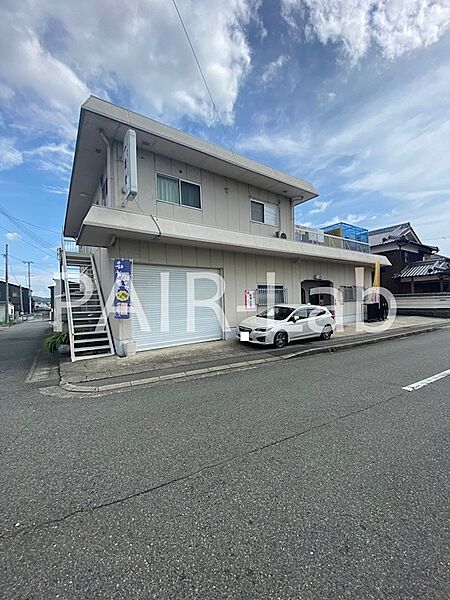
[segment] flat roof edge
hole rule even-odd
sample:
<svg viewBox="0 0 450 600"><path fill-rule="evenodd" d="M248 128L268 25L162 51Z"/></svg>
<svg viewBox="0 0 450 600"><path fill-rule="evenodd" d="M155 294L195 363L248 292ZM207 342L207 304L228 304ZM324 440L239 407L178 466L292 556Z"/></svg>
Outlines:
<svg viewBox="0 0 450 600"><path fill-rule="evenodd" d="M303 190L313 195L313 197L318 196L318 192L312 183L276 169L268 165L259 162L238 153L232 152L214 143L206 141L160 122L92 95L81 105L81 112L86 111L102 116L175 143L210 156L241 168Z"/></svg>

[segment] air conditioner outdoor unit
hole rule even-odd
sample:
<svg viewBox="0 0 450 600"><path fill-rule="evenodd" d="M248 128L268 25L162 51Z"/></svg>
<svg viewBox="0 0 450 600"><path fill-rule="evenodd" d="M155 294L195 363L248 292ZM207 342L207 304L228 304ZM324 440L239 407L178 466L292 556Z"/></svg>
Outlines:
<svg viewBox="0 0 450 600"><path fill-rule="evenodd" d="M287 235L286 233L281 231L277 231L275 234L276 237L279 238L283 239L287 239Z"/></svg>

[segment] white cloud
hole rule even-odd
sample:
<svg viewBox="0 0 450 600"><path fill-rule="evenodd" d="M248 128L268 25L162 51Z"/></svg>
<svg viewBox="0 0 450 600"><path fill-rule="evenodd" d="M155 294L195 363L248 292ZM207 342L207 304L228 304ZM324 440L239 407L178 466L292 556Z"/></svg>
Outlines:
<svg viewBox="0 0 450 600"><path fill-rule="evenodd" d="M9 89L29 94L36 122L46 123L70 140L74 133L73 125L77 118L79 106L91 91L106 97L129 89L132 107L165 120L174 120L184 115L210 123L215 119L208 96L172 3L158 0L137 0L132 3L113 3L109 0L80 0L75 3L70 0L43 0L37 3L32 0L25 0L20 3L6 0L0 10L0 52L2 56L0 75ZM233 122L234 107L240 87L250 68L251 54L244 29L256 15L260 0L180 0L178 4L217 106L225 122Z"/></svg>
<svg viewBox="0 0 450 600"><path fill-rule="evenodd" d="M69 190L68 187L46 185L44 188L47 192L58 195L62 195L67 196Z"/></svg>
<svg viewBox="0 0 450 600"><path fill-rule="evenodd" d="M55 143L49 143L34 148L23 153L26 158L37 161L37 165L41 170L48 171L64 179L66 179L70 173L72 165L73 152L69 146L65 143L53 144Z"/></svg>
<svg viewBox="0 0 450 600"><path fill-rule="evenodd" d="M297 157L306 153L310 146L311 142L311 138L309 133L305 128L297 135L293 135L289 133L275 133L271 134L265 132L252 134L240 137L236 142L236 146L239 151L251 153L257 155L268 154L275 157Z"/></svg>
<svg viewBox="0 0 450 600"><path fill-rule="evenodd" d="M369 218L364 214L351 214L341 215L338 214L322 223L313 226L321 228L343 222L356 225L357 223L361 223Z"/></svg>
<svg viewBox="0 0 450 600"><path fill-rule="evenodd" d="M19 240L21 239L20 235L15 232L7 232L5 235L6 238L11 241Z"/></svg>
<svg viewBox="0 0 450 600"><path fill-rule="evenodd" d="M10 169L20 165L23 161L23 156L21 152L16 148L14 144L14 140L4 137L0 137L0 171Z"/></svg>
<svg viewBox="0 0 450 600"><path fill-rule="evenodd" d="M26 6L25 2L21 5L24 12L21 16L14 11L3 8L0 14L0 53L2 57L0 69L0 74L10 90L14 89L22 95L31 94L31 98L36 98L44 104L49 114L56 113L62 117L65 122L74 120L78 106L89 94L89 88L74 72L71 68L56 58L47 50L43 46L34 27L39 28L39 20L32 18L44 7L35 5ZM65 123L64 130L69 126Z"/></svg>
<svg viewBox="0 0 450 600"><path fill-rule="evenodd" d="M289 59L289 55L280 55L276 60L269 63L265 67L261 78L264 84L267 85L273 81L279 71L283 66Z"/></svg>
<svg viewBox="0 0 450 600"><path fill-rule="evenodd" d="M309 214L314 214L321 213L325 212L328 207L331 203L331 201L325 201L315 200L312 204L311 206L313 207L310 211L309 209Z"/></svg>
<svg viewBox="0 0 450 600"><path fill-rule="evenodd" d="M4 83L0 82L0 100L4 101L8 101L12 99L14 95L14 93L12 89L6 85Z"/></svg>
<svg viewBox="0 0 450 600"><path fill-rule="evenodd" d="M282 14L295 35L299 33L302 24L305 37L315 36L324 44L330 42L340 44L350 63L354 64L365 55L373 42L378 46L385 57L391 59L422 46L427 46L437 41L450 26L450 3L446 0L397 0L393 1L379 0L282 0Z"/></svg>
<svg viewBox="0 0 450 600"><path fill-rule="evenodd" d="M411 201L411 193L419 194L421 199L428 199L440 190L448 190L450 186L450 170L446 158L448 154L448 141L450 137L450 117L446 108L446 91L450 86L450 67L442 67L434 71L415 78L407 85L392 90L358 108L354 107L351 115L347 115L345 126L325 141L323 147L324 157L355 157L350 169L341 169L342 174L347 177L346 189L354 191L376 191Z"/></svg>

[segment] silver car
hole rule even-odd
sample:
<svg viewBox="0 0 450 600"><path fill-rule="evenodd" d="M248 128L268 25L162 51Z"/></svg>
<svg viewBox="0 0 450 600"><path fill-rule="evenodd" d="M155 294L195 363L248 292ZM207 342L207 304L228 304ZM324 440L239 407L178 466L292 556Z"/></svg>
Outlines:
<svg viewBox="0 0 450 600"><path fill-rule="evenodd" d="M279 348L283 347L293 340L314 337L319 337L323 339L330 339L335 327L335 321L330 311L325 307L308 304L297 305L289 304L278 304L268 308L256 316L245 319L238 326L237 335L240 341L266 345L274 345Z"/></svg>

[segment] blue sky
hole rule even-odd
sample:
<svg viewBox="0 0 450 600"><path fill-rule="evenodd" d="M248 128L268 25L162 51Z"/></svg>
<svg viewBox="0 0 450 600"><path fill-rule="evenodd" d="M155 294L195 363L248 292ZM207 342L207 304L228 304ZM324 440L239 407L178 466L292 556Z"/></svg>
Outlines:
<svg viewBox="0 0 450 600"><path fill-rule="evenodd" d="M299 223L318 226L341 220L372 228L410 220L423 240L440 247L442 253L450 253L450 0L194 0L177 0L233 149L314 183L321 197L302 206L297 216ZM0 214L0 242L9 244L13 280L25 283L25 260L33 260L33 288L37 294L45 293L56 265L55 252L64 215L80 103L92 93L212 141L227 145L186 41L171 0L137 0L121 3L104 0L18 2L3 0L0 13L0 204L16 221Z"/></svg>

